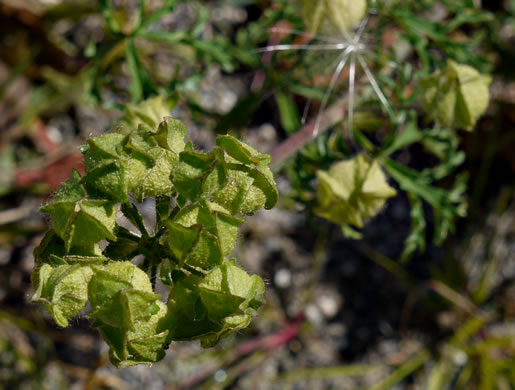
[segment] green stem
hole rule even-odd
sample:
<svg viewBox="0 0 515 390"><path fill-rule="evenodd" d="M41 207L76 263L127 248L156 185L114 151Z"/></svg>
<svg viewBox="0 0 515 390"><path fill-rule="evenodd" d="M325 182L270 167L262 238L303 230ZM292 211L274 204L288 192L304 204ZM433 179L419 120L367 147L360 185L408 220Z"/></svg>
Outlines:
<svg viewBox="0 0 515 390"><path fill-rule="evenodd" d="M156 196L156 231L159 231L164 225L166 220L170 217L171 212L170 201L171 203L171 198L167 196Z"/></svg>
<svg viewBox="0 0 515 390"><path fill-rule="evenodd" d="M391 259L367 245L362 245L361 249L367 257L375 263L383 268L395 276L406 288L411 289L415 287L417 283L415 281L405 269L397 262Z"/></svg>
<svg viewBox="0 0 515 390"><path fill-rule="evenodd" d="M498 148L501 129L505 129L502 124L503 114L505 110L504 105L500 105L495 120L495 131L491 133L484 148L483 158L480 165L480 169L476 181L475 186L472 192L472 203L477 211L480 207L480 202L484 195L484 192L490 177L490 173Z"/></svg>
<svg viewBox="0 0 515 390"><path fill-rule="evenodd" d="M150 278L152 285L153 290L155 291L156 284L157 278L157 269L158 265L154 263L153 263L151 267L150 274Z"/></svg>
<svg viewBox="0 0 515 390"><path fill-rule="evenodd" d="M148 232L144 223L143 218L139 211L133 203L128 202L121 205L121 211L125 216L141 233L144 239L148 239L150 236L149 232Z"/></svg>
<svg viewBox="0 0 515 390"><path fill-rule="evenodd" d="M145 255L143 263L141 267L144 270L142 271L148 272L150 264L150 257Z"/></svg>
<svg viewBox="0 0 515 390"><path fill-rule="evenodd" d="M344 378L342 377L357 377L369 375L385 368L379 365L345 365L343 366L328 367L308 369L300 369L280 376L274 381L279 382L297 383L304 380L317 379Z"/></svg>
<svg viewBox="0 0 515 390"><path fill-rule="evenodd" d="M184 270L190 273L194 274L198 276L206 276L201 271L187 264L185 264L182 266L183 270Z"/></svg>
<svg viewBox="0 0 515 390"><path fill-rule="evenodd" d="M377 384L368 389L371 390L386 390L390 389L395 385L413 373L421 366L430 359L431 355L427 349L423 349L413 357L408 360L389 376Z"/></svg>

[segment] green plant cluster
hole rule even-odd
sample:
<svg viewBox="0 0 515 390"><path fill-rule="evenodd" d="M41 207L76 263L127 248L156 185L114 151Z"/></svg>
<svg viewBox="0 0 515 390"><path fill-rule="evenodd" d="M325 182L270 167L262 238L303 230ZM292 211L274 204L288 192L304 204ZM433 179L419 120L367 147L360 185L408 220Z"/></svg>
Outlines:
<svg viewBox="0 0 515 390"><path fill-rule="evenodd" d="M245 221L239 216L252 214L262 207L271 208L277 203L278 193L269 165L271 158L228 135L218 137L215 148L209 152L196 151L185 139L188 131L182 122L168 116L155 127L155 117L163 108L159 97L133 110L109 132L97 138L91 138L81 150L84 155L86 175L82 177L76 170L41 210L50 216L51 228L35 251L36 267L33 274L34 294L33 301L43 304L53 316L59 326L66 327L71 319L83 312L89 302L91 309L87 315L109 345L111 362L119 367L137 364L150 364L163 358L168 344L175 340L200 340L204 347L213 346L222 338L248 326L254 313L264 302L264 282L257 274L250 276L229 258L236 242L239 227ZM156 225L153 233L149 232L140 213L132 201L134 196L140 202L150 197L156 197ZM157 276L170 290L165 304L155 290ZM136 233L119 225L118 213L122 214L140 231ZM140 254L145 257L139 267L130 261ZM101 251L100 243L107 239L108 245Z"/></svg>

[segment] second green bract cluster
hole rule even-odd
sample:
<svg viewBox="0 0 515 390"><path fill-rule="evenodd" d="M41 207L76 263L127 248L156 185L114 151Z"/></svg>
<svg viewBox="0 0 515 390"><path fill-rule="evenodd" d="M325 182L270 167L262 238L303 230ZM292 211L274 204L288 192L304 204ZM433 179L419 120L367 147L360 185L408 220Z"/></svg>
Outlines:
<svg viewBox="0 0 515 390"><path fill-rule="evenodd" d="M168 345L175 340L200 340L204 347L213 346L222 338L248 326L255 311L264 303L264 282L256 275L250 276L230 259L244 215L252 214L262 207L271 208L277 203L278 193L269 165L272 159L231 136L219 136L216 145L210 152L195 151L191 143L186 143L187 130L183 123L169 117L153 127L154 121L144 117L144 111L133 110L131 115L140 117L120 121L108 134L90 139L82 149L85 159L85 175L74 172L42 210L50 216L51 229L34 252L36 265L33 275L34 292L33 301L43 304L52 315L59 326L66 327L73 318L83 312L89 303L90 309L87 315L109 345L111 362L120 367L141 364L150 364L163 358ZM156 199L156 225L151 234L135 205L130 200L135 197L139 202L151 196ZM157 277L169 288L167 303L154 291ZM122 213L140 232L135 232L118 225L119 217ZM145 258L139 266L130 261L141 254Z"/></svg>
<svg viewBox="0 0 515 390"><path fill-rule="evenodd" d="M344 226L351 225L362 229L366 221L375 216L382 210L387 199L396 195L396 190L390 187L378 161L373 161L361 154L351 159L339 162L333 165L328 172L320 170L316 172L319 182L317 194L319 206L314 210L316 214L330 221Z"/></svg>

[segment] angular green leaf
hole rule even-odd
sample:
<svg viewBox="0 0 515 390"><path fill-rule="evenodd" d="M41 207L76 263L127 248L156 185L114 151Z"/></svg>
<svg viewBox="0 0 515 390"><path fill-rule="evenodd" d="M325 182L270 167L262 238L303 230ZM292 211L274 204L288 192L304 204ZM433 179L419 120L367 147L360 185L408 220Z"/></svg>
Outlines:
<svg viewBox="0 0 515 390"><path fill-rule="evenodd" d="M85 190L82 185L80 175L75 170L72 176L58 191L50 203L40 209L41 211L50 215L53 230L64 240L66 252L69 253L71 246L83 246L90 247L94 244L104 239L115 240L114 230L116 225L115 216L115 211L112 202L103 200L90 200L85 198L86 194Z"/></svg>
<svg viewBox="0 0 515 390"><path fill-rule="evenodd" d="M177 155L184 150L185 146L185 139L188 133L187 129L183 122L179 120L170 117L166 117L160 124L154 137L159 145L161 147L173 152Z"/></svg>
<svg viewBox="0 0 515 390"><path fill-rule="evenodd" d="M120 121L126 125L125 129L130 132L131 131L138 128L140 124L144 124L152 129L157 128L164 118L170 115L172 111L178 102L178 94L171 94L167 96L158 96L147 99L136 105L126 105L124 114Z"/></svg>
<svg viewBox="0 0 515 390"><path fill-rule="evenodd" d="M89 145L82 150L85 155L87 175L84 180L86 188L91 195L123 202L128 201L128 192L133 192L140 201L151 196L169 195L173 187L170 177L171 172L178 159L178 154L184 147L185 128L179 121L169 118L161 123L159 129L151 129L142 124L125 135L114 133L88 140Z"/></svg>
<svg viewBox="0 0 515 390"><path fill-rule="evenodd" d="M200 338L209 333L219 328L218 324L215 324L207 319L205 308L203 306L198 291L198 285L201 279L192 275L176 281L169 294L167 305L168 311L166 319L166 326L169 331L169 340L191 340Z"/></svg>
<svg viewBox="0 0 515 390"><path fill-rule="evenodd" d="M186 264L204 269L210 269L222 262L223 258L221 249L218 244L215 236L206 231L202 226L197 226L185 227L171 221L168 226L169 236L169 244L175 256L179 258L180 264Z"/></svg>
<svg viewBox="0 0 515 390"><path fill-rule="evenodd" d="M195 151L183 151L180 155L180 159L173 170L172 175L172 181L176 189L183 198L194 201L200 198L204 193L202 188L206 186L213 192L213 186L218 184L218 189L223 187L226 182L223 162L218 160L219 155L212 153L209 154Z"/></svg>
<svg viewBox="0 0 515 390"><path fill-rule="evenodd" d="M105 259L102 255L100 247L96 243L88 246L74 247L70 248L69 254L67 255L64 241L52 230L49 230L45 235L40 244L35 248L33 253L37 265L45 262L50 263L53 257L58 257L67 259L78 258L91 258L102 259L102 261ZM67 264L71 264L68 261Z"/></svg>
<svg viewBox="0 0 515 390"><path fill-rule="evenodd" d="M268 166L271 160L269 155L260 153L251 147L230 136L219 136L216 143L221 149L215 149L209 154L190 151L186 151L181 153L179 162L172 173L172 180L178 192L187 199L195 201L201 198L212 200L226 209L232 214L252 214L261 207L270 208L274 206L278 199L278 193L272 173ZM222 150L226 153L225 157Z"/></svg>
<svg viewBox="0 0 515 390"><path fill-rule="evenodd" d="M181 264L187 264L204 269L210 269L222 263L223 257L228 255L232 252L237 236L238 228L244 221L229 214L217 204L202 201L183 208L168 225L168 243L172 251Z"/></svg>
<svg viewBox="0 0 515 390"><path fill-rule="evenodd" d="M140 181L131 188L131 192L132 190L140 202L147 197L166 195L170 195L173 188L173 184L171 180L171 174L173 169L177 162L177 156L171 152L161 148L153 148L148 151L148 155L152 156L153 162L153 166L145 171Z"/></svg>
<svg viewBox="0 0 515 390"><path fill-rule="evenodd" d="M259 276L255 275L251 276L231 262L223 262L225 263L214 269L207 275L199 286L201 299L208 312L208 316L211 320L216 321L231 315L242 314L249 308L256 309L264 303L264 282Z"/></svg>
<svg viewBox="0 0 515 390"><path fill-rule="evenodd" d="M224 256L229 256L233 250L236 242L239 228L244 222L244 220L230 215L223 209L215 203L208 203L213 215L214 213L215 220L214 229L216 229L214 233L218 238Z"/></svg>
<svg viewBox="0 0 515 390"><path fill-rule="evenodd" d="M95 322L94 326L98 328L102 336L110 347L109 355L112 363L117 367L121 368L139 364L152 364L162 359L165 355L165 351L164 347L168 341L168 330L162 330L162 324L167 312L167 308L165 304L159 300L155 302L155 313L146 319L136 323L134 331L110 326L99 322Z"/></svg>
<svg viewBox="0 0 515 390"><path fill-rule="evenodd" d="M106 325L117 328L128 329L134 331L138 321L148 320L152 315L156 313L158 308L156 303L160 298L160 296L151 292L130 288L125 288L117 292L100 306L90 313L89 316ZM95 281L95 287L97 286Z"/></svg>
<svg viewBox="0 0 515 390"><path fill-rule="evenodd" d="M317 1L311 0L301 0L302 10L302 14L305 23L309 30L312 34L337 35L345 35L353 28L358 25L365 16L367 9L367 0L321 0Z"/></svg>
<svg viewBox="0 0 515 390"><path fill-rule="evenodd" d="M255 149L231 136L226 135L224 136L218 136L216 142L218 146L224 149L227 154L239 162L243 164L250 165L256 165L261 163L268 164L272 161L270 155L261 153L255 150Z"/></svg>
<svg viewBox="0 0 515 390"><path fill-rule="evenodd" d="M214 346L221 339L248 326L255 310L263 304L264 283L257 275L250 276L242 270L235 266L233 262L226 261L221 265L213 269L203 280L197 277L185 275L173 285L168 301L168 313L166 325L170 330L169 336L171 340L187 340L200 339L203 347Z"/></svg>
<svg viewBox="0 0 515 390"><path fill-rule="evenodd" d="M129 262L115 262L100 266L94 266L95 274L90 283L89 298L91 302L92 312L90 316L95 317L95 312L100 311L105 304L115 297L121 290L128 289L133 289L145 292L153 293L153 289L147 274L140 269L135 265ZM134 323L126 323L126 328L131 328ZM146 308L141 310L146 313Z"/></svg>
<svg viewBox="0 0 515 390"><path fill-rule="evenodd" d="M347 225L347 224L362 228L366 220L378 214L383 207L386 200L396 194L395 190L389 186L378 162L376 161L370 162L364 155L359 155L351 160L343 161L333 165L328 172L318 171L317 176L319 180L317 195L319 205L315 210L316 214L335 223Z"/></svg>
<svg viewBox="0 0 515 390"><path fill-rule="evenodd" d="M225 160L227 163L227 184L224 188L213 195L213 200L221 205L233 214L242 213L240 214L250 215L256 212L259 208L264 207L268 209L272 208L277 202L279 194L271 171L268 166L271 161L271 157L266 154L259 153L255 149L231 136L219 136L217 139L217 145L224 149L227 154Z"/></svg>
<svg viewBox="0 0 515 390"><path fill-rule="evenodd" d="M84 184L89 194L98 198L109 199L114 201L125 202L128 198L130 170L124 148L128 141L128 137L120 134L112 133L95 138L87 139L88 145L82 148L85 160L85 165L86 175L84 179Z"/></svg>
<svg viewBox="0 0 515 390"><path fill-rule="evenodd" d="M33 277L35 292L31 301L43 304L53 316L57 324L62 327L68 326L69 320L76 316L85 308L88 298L88 284L93 274L93 269L89 266L85 266L80 264L70 265L62 265L54 268L48 264L43 264L33 272L38 274Z"/></svg>
<svg viewBox="0 0 515 390"><path fill-rule="evenodd" d="M219 330L206 334L201 340L201 346L204 348L211 348L217 345L219 341L248 327L252 319L252 316L248 314L244 314L242 315L235 315L227 317L223 320L223 324Z"/></svg>
<svg viewBox="0 0 515 390"><path fill-rule="evenodd" d="M485 112L488 106L490 97L489 88L491 81L491 77L483 75L473 68L467 65L458 64L453 61L449 60L446 67L442 70L436 72L421 83L423 90L422 104L431 119L437 120L444 126L469 130L473 130L478 120Z"/></svg>

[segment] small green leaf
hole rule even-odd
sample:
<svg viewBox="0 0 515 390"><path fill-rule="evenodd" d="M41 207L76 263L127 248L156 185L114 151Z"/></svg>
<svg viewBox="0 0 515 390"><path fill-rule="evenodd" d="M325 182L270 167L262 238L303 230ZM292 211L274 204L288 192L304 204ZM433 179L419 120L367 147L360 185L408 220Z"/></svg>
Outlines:
<svg viewBox="0 0 515 390"><path fill-rule="evenodd" d="M286 133L291 134L297 131L301 126L301 119L298 111L297 106L291 95L279 91L275 93L275 98L279 109L281 124L284 129Z"/></svg>
<svg viewBox="0 0 515 390"><path fill-rule="evenodd" d="M84 184L89 194L95 197L113 200L122 202L126 201L128 197L129 169L123 149L128 140L126 136L112 133L104 135L100 137L88 139L88 146L81 148L84 154L86 175L84 179Z"/></svg>
<svg viewBox="0 0 515 390"><path fill-rule="evenodd" d="M490 98L489 87L492 77L483 75L473 68L467 65L458 64L453 61L449 60L446 67L442 70L436 72L421 83L423 90L422 104L431 119L437 120L444 126L458 128L468 130L473 130L478 120L485 112L488 106Z"/></svg>
<svg viewBox="0 0 515 390"><path fill-rule="evenodd" d="M263 206L267 209L274 207L278 200L278 192L273 175L269 167L272 158L267 154L259 153L255 149L231 136L219 136L217 139L217 145L223 148L227 154L226 161L228 162L227 167L228 182L224 189L215 194L213 199L234 214L240 213L247 215L252 214Z"/></svg>
<svg viewBox="0 0 515 390"><path fill-rule="evenodd" d="M95 274L91 281L90 286L89 298L91 302L92 312L91 316L94 317L94 313L99 310L118 293L123 290L128 288L153 293L152 286L146 273L130 262L114 262L103 266L94 266Z"/></svg>
<svg viewBox="0 0 515 390"><path fill-rule="evenodd" d="M170 117L166 117L160 124L154 137L159 145L161 147L169 150L177 155L184 150L185 146L185 139L187 135L187 129L183 122L179 120Z"/></svg>
<svg viewBox="0 0 515 390"><path fill-rule="evenodd" d="M128 329L134 331L137 321L148 320L151 315L155 314L157 302L160 298L160 296L151 292L130 288L125 288L118 291L100 306L88 315L101 323L115 328ZM96 284L91 286L97 286Z"/></svg>
<svg viewBox="0 0 515 390"><path fill-rule="evenodd" d="M203 280L197 277L184 276L173 285L168 301L168 313L166 325L170 330L170 340L187 340L200 339L203 347L213 346L217 344L219 340L248 326L255 310L263 304L264 283L257 275L250 276L242 270L235 266L233 262L226 261L221 265L213 269Z"/></svg>
<svg viewBox="0 0 515 390"><path fill-rule="evenodd" d="M225 262L222 265L214 269L207 275L199 286L201 299L208 312L208 316L211 320L218 321L227 316L244 314L248 308L252 309L256 309L264 303L264 283L262 279L256 275L251 276L231 262Z"/></svg>
<svg viewBox="0 0 515 390"><path fill-rule="evenodd" d="M319 182L317 194L319 205L315 210L316 214L335 223L345 225L353 225L359 228L363 227L365 222L379 213L383 207L386 200L391 197L396 195L396 191L388 185L386 178L377 161L370 162L365 156L359 155L351 160L343 161L333 165L328 172L318 171L317 175Z"/></svg>
<svg viewBox="0 0 515 390"><path fill-rule="evenodd" d="M223 258L221 249L217 243L216 237L208 232L201 226L197 225L189 227L185 227L179 224L170 221L168 225L169 239L169 244L174 254L179 260L181 264L186 264L204 269L209 269L221 263Z"/></svg>
<svg viewBox="0 0 515 390"><path fill-rule="evenodd" d="M71 265L62 265L54 268L48 264L44 264L33 272L38 274L33 277L35 293L31 301L43 304L53 316L57 324L62 327L68 326L69 320L77 315L85 308L88 298L88 284L94 272L91 267L79 264Z"/></svg>
<svg viewBox="0 0 515 390"><path fill-rule="evenodd" d="M104 259L99 246L95 243L87 246L75 247L70 248L69 255L66 255L66 250L64 241L52 230L49 230L45 235L40 244L35 248L33 253L37 265L44 262L51 262L53 257L69 258L76 257Z"/></svg>
<svg viewBox="0 0 515 390"><path fill-rule="evenodd" d="M220 187L218 191L211 190L211 199L233 214L242 214L249 215L255 213L260 207L272 208L278 200L278 191L271 171L268 166L272 159L269 155L260 153L251 147L231 136L218 136L217 143L227 154L223 159L224 172L223 177L225 184L219 179ZM219 157L218 161L223 160Z"/></svg>
<svg viewBox="0 0 515 390"><path fill-rule="evenodd" d="M77 170L73 170L71 177L65 182L61 186L52 198L53 202L59 203L60 202L75 202L84 199L87 195L86 191L81 182L81 176Z"/></svg>
<svg viewBox="0 0 515 390"><path fill-rule="evenodd" d="M229 135L223 136L218 136L216 142L218 146L224 149L227 154L239 162L243 164L250 165L257 165L263 163L268 165L271 161L271 157L267 154L260 153L250 146Z"/></svg>
<svg viewBox="0 0 515 390"><path fill-rule="evenodd" d="M135 265L129 262L117 262L101 266L94 266L95 273L90 282L89 295L92 311L88 316L95 319L93 326L97 327L111 348L110 357L113 364L122 367L135 364L150 364L164 357L164 344L168 331L164 329L157 330L161 320L166 314L167 308L160 300L160 295L153 293L152 286L147 275Z"/></svg>
<svg viewBox="0 0 515 390"><path fill-rule="evenodd" d="M222 168L216 168L219 163L215 154L211 153L210 154L193 151L183 151L180 155L179 161L174 168L172 174L172 181L176 189L183 198L194 201L200 198L203 191L204 183L207 181L210 188L216 183L221 187L225 186L224 173L218 169L224 169L222 164ZM212 176L208 181L208 178L214 171L216 176Z"/></svg>
<svg viewBox="0 0 515 390"><path fill-rule="evenodd" d="M131 77L131 83L129 87L132 102L139 102L143 99L157 92L156 88L153 84L147 71L141 63L133 40L132 39L127 43L126 50L127 62Z"/></svg>
<svg viewBox="0 0 515 390"><path fill-rule="evenodd" d="M125 112L120 121L126 125L121 128L129 132L138 128L140 124L144 124L152 129L156 129L165 117L169 116L178 102L178 94L171 94L167 96L158 96L147 99L136 105L125 105Z"/></svg>
<svg viewBox="0 0 515 390"><path fill-rule="evenodd" d="M115 240L114 230L116 224L113 203L105 200L90 200L85 198L86 193L81 183L81 177L75 170L72 176L58 191L51 202L45 206L41 208L41 211L49 214L51 219L53 230L64 240L66 252L69 253L72 246L84 246L88 247L104 239Z"/></svg>
<svg viewBox="0 0 515 390"><path fill-rule="evenodd" d="M365 16L367 11L367 0L322 0L318 1L310 0L302 0L302 14L305 23L309 30L312 34L339 35L345 35L353 28L358 25Z"/></svg>
<svg viewBox="0 0 515 390"><path fill-rule="evenodd" d="M193 275L186 277L185 274L182 279L176 280L169 293L167 305L168 311L166 319L166 328L169 329L169 341L174 340L190 340L202 338L205 335L219 328L218 324L213 323L207 319L206 312L199 297L198 286L201 279Z"/></svg>
<svg viewBox="0 0 515 390"><path fill-rule="evenodd" d="M166 195L170 195L173 188L170 177L173 168L178 160L178 152L184 148L185 130L178 121L169 118L162 122L158 130L149 129L145 124L140 124L137 129L126 131L121 127L116 130L127 132L126 135L114 133L88 140L89 146L82 148L85 155L87 176L83 179L88 193L97 197L115 200L123 203L127 201L129 192L133 192L140 201L145 197Z"/></svg>
<svg viewBox="0 0 515 390"><path fill-rule="evenodd" d="M171 180L171 174L173 169L177 162L177 156L173 152L160 148L153 148L148 151L148 155L152 157L153 161L153 165L145 171L140 181L131 188L139 201L141 201L147 197L166 195L172 194L173 184Z"/></svg>
<svg viewBox="0 0 515 390"><path fill-rule="evenodd" d="M223 257L229 255L233 250L237 235L238 228L244 221L228 214L226 210L215 204L202 201L182 208L168 225L168 243L172 251L181 264L186 264L204 269L210 269L222 263Z"/></svg>
<svg viewBox="0 0 515 390"><path fill-rule="evenodd" d="M236 242L239 227L244 223L244 220L230 215L224 210L215 211L218 207L213 202L210 206L211 210L215 217L215 222L214 229L216 229L216 235L218 238L224 256L229 256L233 250Z"/></svg>
<svg viewBox="0 0 515 390"><path fill-rule="evenodd" d="M94 324L99 330L102 336L110 347L109 355L111 362L117 367L122 368L139 364L152 364L162 359L165 355L164 347L167 342L168 330L163 330L162 327L163 320L167 312L167 307L162 301L155 301L155 314L151 315L148 319L137 322L134 330L121 329L97 322Z"/></svg>

